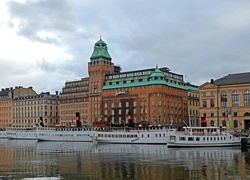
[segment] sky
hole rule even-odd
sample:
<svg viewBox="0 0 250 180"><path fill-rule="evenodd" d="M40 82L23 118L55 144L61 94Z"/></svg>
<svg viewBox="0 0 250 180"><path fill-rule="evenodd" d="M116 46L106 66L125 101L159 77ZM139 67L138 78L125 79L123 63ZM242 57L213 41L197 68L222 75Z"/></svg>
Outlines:
<svg viewBox="0 0 250 180"><path fill-rule="evenodd" d="M32 86L36 93L61 91L67 81L79 80L88 76L88 63L94 49L94 45L100 38L107 43L109 53L114 64L121 66L122 72L159 67L169 67L171 72L183 75L184 81L199 86L213 79L218 79L229 74L250 72L250 0L222 0L218 1L204 0L159 0L155 1L149 0L33 0L0 0L0 88L6 88L20 86L27 88Z"/></svg>

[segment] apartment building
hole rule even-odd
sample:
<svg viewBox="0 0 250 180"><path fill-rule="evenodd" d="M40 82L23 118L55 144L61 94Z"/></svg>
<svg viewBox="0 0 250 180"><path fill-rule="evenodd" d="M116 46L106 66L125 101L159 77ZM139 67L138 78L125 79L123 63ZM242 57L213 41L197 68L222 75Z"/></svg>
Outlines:
<svg viewBox="0 0 250 180"><path fill-rule="evenodd" d="M63 86L62 91L60 94L59 105L60 103L60 123L67 126L70 125L76 125L76 113L79 112L81 117L82 123L87 124L88 116L89 110L88 112L89 104L89 78L87 77L77 81L72 81L66 82L64 88Z"/></svg>
<svg viewBox="0 0 250 180"><path fill-rule="evenodd" d="M14 88L13 87L2 89L0 92L0 128L3 128L7 127L12 126L12 122L13 113L12 109L13 105L12 102L13 98L15 98L21 96L35 95L37 93L31 88L33 87L23 88L22 86L18 86Z"/></svg>
<svg viewBox="0 0 250 180"><path fill-rule="evenodd" d="M41 120L45 126L54 126L54 125L59 123L59 100L58 102L59 97L57 91L55 95L50 94L49 92L44 92L46 93L37 94L26 96L18 96L14 98L13 97L12 103L13 115L11 125L14 127L32 127L40 124Z"/></svg>

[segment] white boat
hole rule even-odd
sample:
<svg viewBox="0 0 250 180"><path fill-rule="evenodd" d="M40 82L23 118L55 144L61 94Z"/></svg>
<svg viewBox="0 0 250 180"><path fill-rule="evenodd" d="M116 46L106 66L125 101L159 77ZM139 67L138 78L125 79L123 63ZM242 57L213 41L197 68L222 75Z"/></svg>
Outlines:
<svg viewBox="0 0 250 180"><path fill-rule="evenodd" d="M0 139L4 139L7 138L6 133L6 129L4 128L5 129L0 128Z"/></svg>
<svg viewBox="0 0 250 180"><path fill-rule="evenodd" d="M12 139L18 139L31 140L35 140L37 138L36 135L36 127L7 127L6 130L6 134L7 138Z"/></svg>
<svg viewBox="0 0 250 180"><path fill-rule="evenodd" d="M184 131L180 132L176 132L170 135L170 138L167 144L169 148L170 147L214 147L219 146L217 147L228 146L240 146L244 143L244 139L239 137L235 137L227 131L225 127L190 127L186 126L188 127L184 127Z"/></svg>
<svg viewBox="0 0 250 180"><path fill-rule="evenodd" d="M93 135L91 136L94 143L103 143L122 144L164 144L166 145L169 138L169 134L175 131L174 129L169 129L162 127L156 127L154 128L107 128L102 131L94 131Z"/></svg>
<svg viewBox="0 0 250 180"><path fill-rule="evenodd" d="M94 133L92 132L95 130L102 129L99 127L52 127L38 127L36 130L37 136L37 140L40 141L55 141L74 142L92 142L92 138L89 136Z"/></svg>

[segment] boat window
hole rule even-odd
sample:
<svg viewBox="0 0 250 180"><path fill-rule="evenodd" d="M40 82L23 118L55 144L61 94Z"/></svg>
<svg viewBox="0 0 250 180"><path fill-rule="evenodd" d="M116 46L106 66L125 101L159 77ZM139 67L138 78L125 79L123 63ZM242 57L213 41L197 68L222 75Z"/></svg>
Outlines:
<svg viewBox="0 0 250 180"><path fill-rule="evenodd" d="M200 138L198 137L196 137L196 141L200 141Z"/></svg>
<svg viewBox="0 0 250 180"><path fill-rule="evenodd" d="M122 136L123 135L119 135L120 139Z"/></svg>
<svg viewBox="0 0 250 180"><path fill-rule="evenodd" d="M184 137L179 137L180 142L181 141L185 141L187 139ZM175 137L174 135L173 137Z"/></svg>
<svg viewBox="0 0 250 180"><path fill-rule="evenodd" d="M140 136L143 137L143 134Z"/></svg>
<svg viewBox="0 0 250 180"><path fill-rule="evenodd" d="M194 138L192 137L188 137L188 141L194 141Z"/></svg>
<svg viewBox="0 0 250 180"><path fill-rule="evenodd" d="M157 137L157 134L155 134L155 137Z"/></svg>
<svg viewBox="0 0 250 180"><path fill-rule="evenodd" d="M149 138L149 133L148 136Z"/></svg>

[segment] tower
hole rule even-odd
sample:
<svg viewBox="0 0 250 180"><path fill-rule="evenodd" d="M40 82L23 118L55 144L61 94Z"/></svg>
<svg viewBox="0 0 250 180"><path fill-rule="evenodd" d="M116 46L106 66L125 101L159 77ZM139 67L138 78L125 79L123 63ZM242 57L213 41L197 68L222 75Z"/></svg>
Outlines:
<svg viewBox="0 0 250 180"><path fill-rule="evenodd" d="M105 79L105 74L110 74L114 73L115 69L114 70L114 65L111 61L112 59L109 54L107 46L107 45L100 37L100 40L95 43L94 50L90 58L90 62L88 63L89 83L89 116L90 114L89 119L93 124L93 121L103 118L102 115L102 98L101 93L102 95L102 89Z"/></svg>

